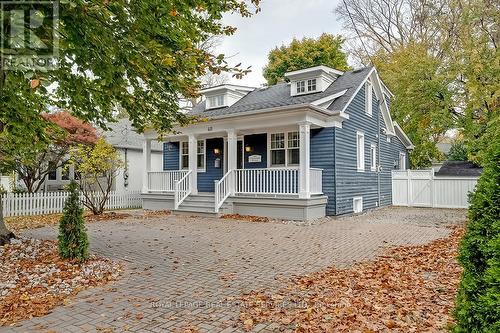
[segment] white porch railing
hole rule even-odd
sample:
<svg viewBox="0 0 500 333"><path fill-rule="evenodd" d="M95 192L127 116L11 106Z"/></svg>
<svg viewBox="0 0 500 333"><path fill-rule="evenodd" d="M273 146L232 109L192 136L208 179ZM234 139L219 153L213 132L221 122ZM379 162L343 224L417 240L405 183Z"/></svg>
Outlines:
<svg viewBox="0 0 500 333"><path fill-rule="evenodd" d="M174 193L174 205L175 209L178 209L179 205L188 197L191 192L191 183L190 178L191 180L190 174L191 176L192 171L188 171L181 179L175 182Z"/></svg>
<svg viewBox="0 0 500 333"><path fill-rule="evenodd" d="M175 192L175 183L185 176L188 172L188 170L177 170L173 171L148 172L148 190L152 192Z"/></svg>
<svg viewBox="0 0 500 333"><path fill-rule="evenodd" d="M322 169L314 168L310 168L310 192L312 195L317 194L321 194L323 193L322 188L322 174L323 170Z"/></svg>
<svg viewBox="0 0 500 333"><path fill-rule="evenodd" d="M230 195L231 193L231 185L233 181L234 177L234 170L229 170L215 185L215 212L217 213L224 202Z"/></svg>
<svg viewBox="0 0 500 333"><path fill-rule="evenodd" d="M274 168L266 169L262 169L241 169L235 170L235 193L240 194L249 194L292 195L298 194L299 190L299 169Z"/></svg>

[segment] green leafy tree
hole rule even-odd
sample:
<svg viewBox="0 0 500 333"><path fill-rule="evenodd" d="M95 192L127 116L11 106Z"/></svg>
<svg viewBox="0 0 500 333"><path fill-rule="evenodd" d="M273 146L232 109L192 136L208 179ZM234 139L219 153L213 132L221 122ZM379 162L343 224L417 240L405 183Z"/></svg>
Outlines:
<svg viewBox="0 0 500 333"><path fill-rule="evenodd" d="M347 58L346 54L342 51L342 47L344 40L342 37L324 33L317 39L311 38L295 39L288 45L283 45L272 50L268 55L268 63L264 69L263 74L269 85L275 85L279 80L284 79L284 74L290 71L302 69L319 65L325 65L340 70L348 70Z"/></svg>
<svg viewBox="0 0 500 333"><path fill-rule="evenodd" d="M374 62L384 82L393 93L394 97L391 102L391 113L393 117L402 127L415 145L415 149L410 156L411 167L429 167L433 160L441 160L445 157L437 149L436 145L445 132L454 126L458 114L453 105L453 95L449 88L453 80L447 73L441 73L439 69L441 61L437 58L429 54L425 46L418 44L412 44L391 53L381 52L374 58Z"/></svg>
<svg viewBox="0 0 500 333"><path fill-rule="evenodd" d="M462 141L456 141L454 142L453 142L447 155L447 159L451 161L467 161L468 159L468 153L467 149L465 145Z"/></svg>
<svg viewBox="0 0 500 333"><path fill-rule="evenodd" d="M500 332L500 185L500 128L498 123L491 123L487 131L494 140L490 144L484 157L484 169L474 192L470 197L469 220L465 235L460 245L459 260L464 269L458 292L455 312L456 326L453 332L492 332Z"/></svg>
<svg viewBox="0 0 500 333"><path fill-rule="evenodd" d="M81 190L84 197L83 204L96 215L103 213L115 180L118 175L119 170L124 164L115 148L101 137L94 146L84 145L79 145L73 148L70 153L72 162L74 164L80 190Z"/></svg>
<svg viewBox="0 0 500 333"><path fill-rule="evenodd" d="M58 45L59 56L56 60L57 70L35 69L19 66L14 70L7 70L0 61L0 141L18 146L20 150L46 144L46 122L40 115L54 106L69 110L75 116L85 121L104 127L107 122L112 120L116 110L124 108L136 128L154 127L161 133L169 131L175 123L185 123L190 120L179 111L178 98L197 96L199 85L198 79L209 71L214 73L229 72L238 77L250 70L228 65L223 55L215 54L203 47L205 41L214 36L232 35L236 28L222 24L221 19L225 13L238 13L243 16L250 16L254 10L258 10L259 0L192 0L150 0L146 1L60 0L59 4ZM36 36L50 47L53 34L50 9L27 2L18 2L16 9L26 12L37 9L48 19L41 27L24 26L23 35L15 36L17 42L29 35ZM2 26L0 40L7 41L12 37L11 26L15 13L2 7ZM10 59L17 54L33 53L18 43L0 49L2 58ZM0 218L0 235L6 235L4 221Z"/></svg>
<svg viewBox="0 0 500 333"><path fill-rule="evenodd" d="M60 257L66 259L74 259L82 261L88 258L88 248L89 244L87 234L85 228L83 214L83 209L80 204L78 186L73 180L70 184L68 188L70 195L66 200L62 216L59 225L58 245Z"/></svg>

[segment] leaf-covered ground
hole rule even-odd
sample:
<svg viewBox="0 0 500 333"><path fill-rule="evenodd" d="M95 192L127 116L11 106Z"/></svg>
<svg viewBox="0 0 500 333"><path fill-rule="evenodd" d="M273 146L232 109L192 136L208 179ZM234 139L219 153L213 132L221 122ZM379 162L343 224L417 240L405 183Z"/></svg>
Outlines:
<svg viewBox="0 0 500 333"><path fill-rule="evenodd" d="M25 319L46 315L56 306L64 303L71 296L86 288L104 284L116 279L121 271L121 266L113 261L93 256L83 263L59 259L56 242L52 241L31 239L14 239L11 244L0 247L0 326L7 325Z"/></svg>
<svg viewBox="0 0 500 333"><path fill-rule="evenodd" d="M46 226L53 226L58 225L62 214L48 214L44 215L20 216L5 218L5 222L10 230L16 233L25 230L39 228ZM84 212L85 223L121 220L128 218L141 218L145 219L171 215L171 211L141 211L137 214L131 214L130 211L108 212L98 215L94 215L90 212Z"/></svg>
<svg viewBox="0 0 500 333"><path fill-rule="evenodd" d="M375 261L361 263L347 269L340 269L333 267L308 275L295 278L278 292L256 291L243 296L240 317L241 325L250 330L259 323L269 324L276 329L293 332L407 332L444 332L452 323L451 315L461 271L456 259L459 240L463 234L463 228L455 227L448 238L440 239L428 244L419 246L403 246L389 249Z"/></svg>

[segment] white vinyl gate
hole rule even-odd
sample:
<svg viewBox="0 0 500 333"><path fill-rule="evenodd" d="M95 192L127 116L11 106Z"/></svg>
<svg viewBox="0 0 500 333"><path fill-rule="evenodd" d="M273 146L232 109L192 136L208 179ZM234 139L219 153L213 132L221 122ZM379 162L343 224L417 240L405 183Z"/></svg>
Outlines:
<svg viewBox="0 0 500 333"><path fill-rule="evenodd" d="M392 195L393 205L398 206L430 207L443 208L468 208L468 193L474 191L478 178L476 177L440 176L434 176L434 170L407 170L405 171L392 171Z"/></svg>

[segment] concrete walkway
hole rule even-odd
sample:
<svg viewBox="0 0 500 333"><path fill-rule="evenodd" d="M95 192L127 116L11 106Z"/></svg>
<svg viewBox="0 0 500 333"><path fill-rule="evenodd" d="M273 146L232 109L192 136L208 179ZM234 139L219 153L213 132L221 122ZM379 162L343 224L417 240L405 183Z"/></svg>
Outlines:
<svg viewBox="0 0 500 333"><path fill-rule="evenodd" d="M372 259L386 247L397 245L423 244L448 235L450 224L464 223L466 210L451 210L400 208L386 208L359 216L332 219L326 218L316 225L300 226L276 222L260 223L209 218L173 216L144 219L137 218L88 224L91 252L124 262L126 270L121 280L104 287L83 291L66 306L59 307L47 316L25 321L13 328L3 327L0 332L96 332L180 332L188 328L195 328L202 332L239 332L237 321L239 310L235 300L242 293L261 288L275 288L291 275L315 271L331 265L346 267L356 262ZM24 236L55 239L58 231L53 226L25 232ZM270 327L256 326L255 331L268 332Z"/></svg>

